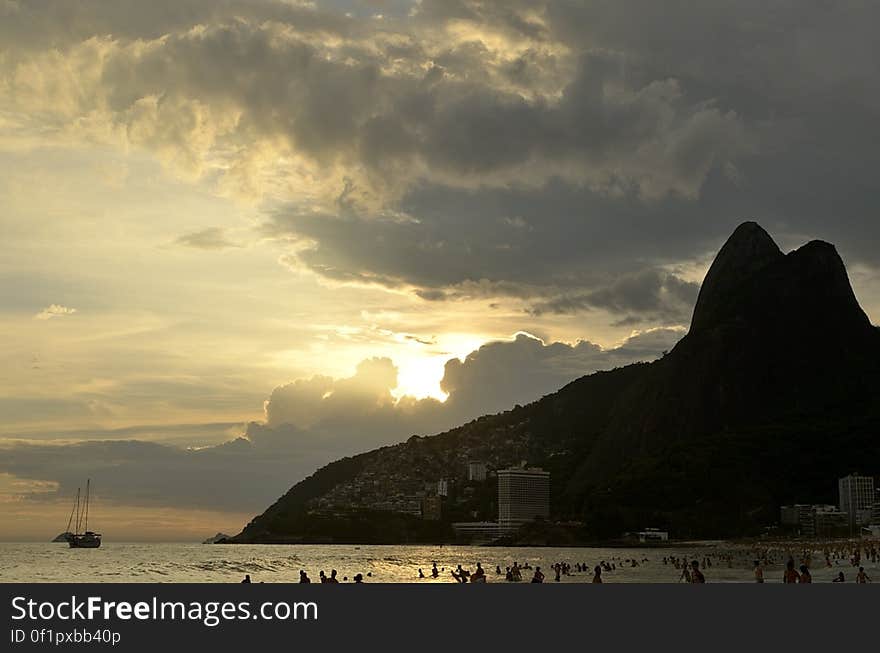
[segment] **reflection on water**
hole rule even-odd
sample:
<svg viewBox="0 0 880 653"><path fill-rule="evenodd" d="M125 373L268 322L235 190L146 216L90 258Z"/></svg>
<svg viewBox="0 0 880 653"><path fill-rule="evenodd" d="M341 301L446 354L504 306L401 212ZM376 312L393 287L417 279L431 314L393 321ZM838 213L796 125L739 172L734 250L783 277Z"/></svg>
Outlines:
<svg viewBox="0 0 880 653"><path fill-rule="evenodd" d="M629 582L676 583L681 573L672 566L663 564L664 556L702 560L709 555L713 565L705 571L708 582L752 582L751 554L745 549L735 550L730 563L720 557L732 549L719 545L655 549L638 548L626 549L529 547L502 548L443 546L252 545L148 544L105 542L100 549L69 549L66 544L34 543L0 543L0 582L239 582L245 573L250 574L254 582L298 582L300 569L305 569L313 581L317 581L319 570L338 569L340 579L362 572L367 582L420 583L455 582L450 573L459 563L472 570L479 561L486 570L489 582L504 582L503 569L515 561L522 565L541 566L552 584L554 575L551 566L556 562L585 563L589 569L603 560L616 565L616 571L602 573L608 583ZM840 571L844 571L848 581L853 580L855 571L845 560L835 561L834 568L826 568L821 556L816 555L813 565L813 582L828 582ZM783 553L779 551L774 562L765 572L768 582L777 582L782 576ZM419 567L428 575L434 561L444 570L438 579L418 579ZM574 573L563 577L561 582L590 582L593 573ZM866 562L865 567L869 575L880 581L880 566ZM631 568L625 560L638 559L640 566ZM501 567L502 576L495 575L496 565Z"/></svg>

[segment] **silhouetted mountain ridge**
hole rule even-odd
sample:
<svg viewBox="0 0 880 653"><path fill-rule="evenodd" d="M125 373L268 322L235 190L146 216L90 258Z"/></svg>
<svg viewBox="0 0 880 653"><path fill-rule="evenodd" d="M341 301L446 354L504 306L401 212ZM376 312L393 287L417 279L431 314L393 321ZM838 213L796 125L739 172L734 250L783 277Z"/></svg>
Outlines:
<svg viewBox="0 0 880 653"><path fill-rule="evenodd" d="M239 541L275 541L293 538L357 541L396 541L426 538L417 521L370 512L384 527L365 536L364 521L339 527L345 500L364 516L366 484L386 469L390 492L403 495L427 480L460 477L464 472L462 450L500 467L526 460L552 472L552 509L554 518L584 520L587 534L601 538L648 525L664 526L681 536L726 536L750 533L775 520L777 505L789 501L833 501L837 477L859 468L870 474L880 468L880 452L876 438L880 424L880 334L858 304L841 258L831 244L815 240L785 255L761 226L751 221L740 225L720 250L701 288L689 333L662 359L586 376L527 406L484 418L432 438L419 438L333 463L297 485L235 538Z"/></svg>

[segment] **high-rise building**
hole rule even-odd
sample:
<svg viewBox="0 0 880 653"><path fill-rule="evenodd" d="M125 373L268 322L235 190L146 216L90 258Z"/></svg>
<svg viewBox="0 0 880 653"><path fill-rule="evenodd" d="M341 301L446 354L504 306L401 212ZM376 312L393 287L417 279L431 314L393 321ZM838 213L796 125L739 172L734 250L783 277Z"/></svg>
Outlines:
<svg viewBox="0 0 880 653"><path fill-rule="evenodd" d="M468 481L485 481L486 479L487 472L485 463L478 461L470 461L468 464Z"/></svg>
<svg viewBox="0 0 880 653"><path fill-rule="evenodd" d="M538 468L511 468L498 471L498 499L499 521L502 528L510 529L539 518L548 518L550 514L550 473Z"/></svg>
<svg viewBox="0 0 880 653"><path fill-rule="evenodd" d="M839 491L839 502L840 510L848 514L849 523L851 527L866 524L871 520L871 514L875 500L874 477L851 474L839 479L838 483Z"/></svg>

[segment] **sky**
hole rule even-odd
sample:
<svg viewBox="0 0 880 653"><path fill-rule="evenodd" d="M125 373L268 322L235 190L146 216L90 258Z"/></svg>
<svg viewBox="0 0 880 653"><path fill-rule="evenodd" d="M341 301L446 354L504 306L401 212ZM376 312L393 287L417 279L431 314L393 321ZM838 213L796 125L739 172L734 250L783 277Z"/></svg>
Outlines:
<svg viewBox="0 0 880 653"><path fill-rule="evenodd" d="M740 221L758 220L786 251L816 237L834 243L846 263L858 298L875 324L880 320L880 274L876 126L880 113L879 6L865 2L581 0L337 0L311 3L292 0L0 0L0 539L47 539L64 529L77 487L93 478L95 526L115 540L201 539L220 531L234 533L298 480L332 460L532 401L586 373L655 358L685 334L702 277L719 247Z"/></svg>

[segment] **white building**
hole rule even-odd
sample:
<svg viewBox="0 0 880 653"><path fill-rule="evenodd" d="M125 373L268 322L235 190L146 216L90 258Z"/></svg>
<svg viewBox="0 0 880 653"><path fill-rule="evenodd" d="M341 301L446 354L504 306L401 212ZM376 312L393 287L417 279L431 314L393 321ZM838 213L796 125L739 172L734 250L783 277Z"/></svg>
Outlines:
<svg viewBox="0 0 880 653"><path fill-rule="evenodd" d="M442 479L437 481L436 488L436 492L437 496L444 497L448 497L448 482L446 479Z"/></svg>
<svg viewBox="0 0 880 653"><path fill-rule="evenodd" d="M468 481L486 481L487 471L485 463L478 461L470 461L468 464Z"/></svg>
<svg viewBox="0 0 880 653"><path fill-rule="evenodd" d="M637 533L640 543L647 543L664 541L668 541L669 535L667 531L662 531L655 528L647 528L643 531Z"/></svg>
<svg viewBox="0 0 880 653"><path fill-rule="evenodd" d="M498 499L499 521L503 529L510 529L539 518L548 519L550 514L550 473L538 468L511 468L498 471Z"/></svg>

